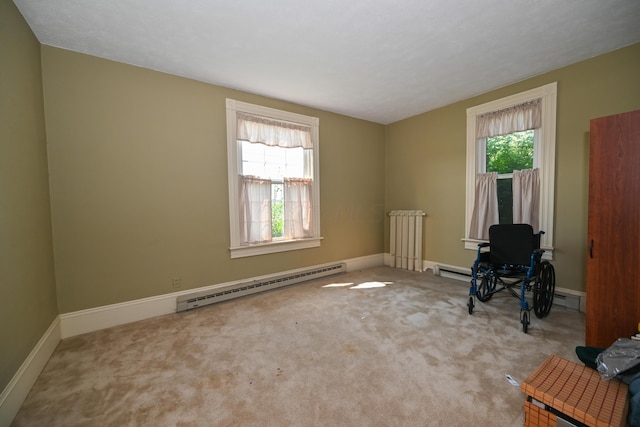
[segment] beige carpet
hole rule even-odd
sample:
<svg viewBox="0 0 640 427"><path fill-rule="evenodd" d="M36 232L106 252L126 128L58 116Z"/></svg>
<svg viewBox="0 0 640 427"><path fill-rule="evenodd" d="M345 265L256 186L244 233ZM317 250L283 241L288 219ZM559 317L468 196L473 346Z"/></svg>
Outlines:
<svg viewBox="0 0 640 427"><path fill-rule="evenodd" d="M554 307L546 319L533 318L527 335L520 330L518 301L503 291L485 304L479 303L471 317L466 309L468 283L433 276L431 272L419 273L381 267L322 279L213 305L182 314L164 316L62 340L15 419L14 426L370 426L522 426L524 394L505 379L506 373L522 382L551 352L577 362L573 348L584 343L584 316L576 312Z"/></svg>

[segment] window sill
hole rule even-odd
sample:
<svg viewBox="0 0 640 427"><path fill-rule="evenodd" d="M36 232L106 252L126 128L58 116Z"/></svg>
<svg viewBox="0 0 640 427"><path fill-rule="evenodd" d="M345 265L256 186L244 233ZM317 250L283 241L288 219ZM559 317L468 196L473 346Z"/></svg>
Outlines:
<svg viewBox="0 0 640 427"><path fill-rule="evenodd" d="M478 244L483 243L489 243L489 241L473 239L465 238L460 239L463 241L466 249L477 251L478 247ZM550 247L546 247L542 246L542 249L545 251L542 256L542 260L553 260L554 248Z"/></svg>
<svg viewBox="0 0 640 427"><path fill-rule="evenodd" d="M479 244L484 243L489 243L488 241L482 240L473 239L465 238L460 239L464 242L465 248L466 249L473 250L477 250Z"/></svg>
<svg viewBox="0 0 640 427"><path fill-rule="evenodd" d="M319 247L323 238L319 237L320 238L310 238L306 239L275 242L245 246L231 247L230 252L232 259L274 253Z"/></svg>

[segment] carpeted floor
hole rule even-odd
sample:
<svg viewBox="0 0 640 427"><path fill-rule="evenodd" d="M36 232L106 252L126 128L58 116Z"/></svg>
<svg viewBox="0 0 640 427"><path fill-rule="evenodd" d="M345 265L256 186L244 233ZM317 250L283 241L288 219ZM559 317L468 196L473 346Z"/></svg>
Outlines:
<svg viewBox="0 0 640 427"><path fill-rule="evenodd" d="M519 302L504 291L485 304L478 303L472 316L467 309L468 283L420 273L382 267L339 275L201 308L187 313L169 315L65 339L59 345L14 420L14 426L397 426L522 426L524 394L505 379L506 373L522 382L551 352L577 362L573 348L584 343L584 314L555 307L543 321L533 317L528 334L524 334L519 323Z"/></svg>

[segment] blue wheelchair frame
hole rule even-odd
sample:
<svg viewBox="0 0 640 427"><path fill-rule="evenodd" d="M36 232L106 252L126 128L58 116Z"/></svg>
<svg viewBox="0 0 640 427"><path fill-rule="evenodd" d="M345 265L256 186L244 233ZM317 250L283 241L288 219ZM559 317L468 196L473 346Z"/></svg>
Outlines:
<svg viewBox="0 0 640 427"><path fill-rule="evenodd" d="M525 333L528 331L529 320L532 307L537 317L542 318L547 316L552 304L555 287L555 272L552 265L547 261L542 261L543 250L539 246L541 235L545 232L534 234L532 228L527 224L504 224L490 227L490 242L478 244L477 256L472 267L472 277L468 304L469 314L472 314L476 298L485 303L496 293L507 290L520 301L520 322ZM526 298L526 291L534 291L533 308L529 303ZM516 240L510 239L512 233L514 238L523 240L522 244ZM519 285L519 293L514 290Z"/></svg>

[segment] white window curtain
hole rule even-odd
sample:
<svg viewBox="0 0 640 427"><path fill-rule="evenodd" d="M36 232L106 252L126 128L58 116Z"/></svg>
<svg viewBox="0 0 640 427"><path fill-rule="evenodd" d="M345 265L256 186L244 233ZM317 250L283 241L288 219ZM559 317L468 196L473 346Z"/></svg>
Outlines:
<svg viewBox="0 0 640 427"><path fill-rule="evenodd" d="M538 98L527 102L504 109L479 115L477 119L476 139L480 139L517 132L540 128L542 124L542 99Z"/></svg>
<svg viewBox="0 0 640 427"><path fill-rule="evenodd" d="M513 172L512 186L513 194L513 222L530 224L533 228L535 233L539 231L539 216L540 190L539 169L535 168Z"/></svg>
<svg viewBox="0 0 640 427"><path fill-rule="evenodd" d="M311 135L311 127L297 124L239 112L236 114L237 122L237 139L247 141L254 143L261 143L270 146L277 146L285 148L292 148L301 147L306 150L313 150L313 145Z"/></svg>
<svg viewBox="0 0 640 427"><path fill-rule="evenodd" d="M491 225L499 223L499 214L497 192L497 172L489 172L491 173L478 174L476 178L476 186L474 208L469 233L469 237L473 239L488 240L489 236L488 230Z"/></svg>
<svg viewBox="0 0 640 427"><path fill-rule="evenodd" d="M240 202L241 208L239 212L240 216L240 241L241 245L270 242L272 240L271 191L271 180L258 178L250 176L240 176Z"/></svg>
<svg viewBox="0 0 640 427"><path fill-rule="evenodd" d="M312 237L314 234L312 216L312 179L290 178L284 178L284 214L285 218L284 237L287 239L296 239Z"/></svg>

